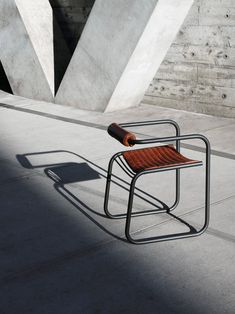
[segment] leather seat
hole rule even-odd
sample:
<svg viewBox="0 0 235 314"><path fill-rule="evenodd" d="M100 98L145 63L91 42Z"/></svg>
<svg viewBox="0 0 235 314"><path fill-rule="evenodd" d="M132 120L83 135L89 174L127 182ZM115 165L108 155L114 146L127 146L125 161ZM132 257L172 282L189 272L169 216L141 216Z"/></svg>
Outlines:
<svg viewBox="0 0 235 314"><path fill-rule="evenodd" d="M123 156L126 161L131 169L136 173L140 172L140 171L158 168L161 168L177 166L192 164L202 165L202 161L193 160L188 158L177 152L173 145L166 145L164 146L152 147L123 152Z"/></svg>

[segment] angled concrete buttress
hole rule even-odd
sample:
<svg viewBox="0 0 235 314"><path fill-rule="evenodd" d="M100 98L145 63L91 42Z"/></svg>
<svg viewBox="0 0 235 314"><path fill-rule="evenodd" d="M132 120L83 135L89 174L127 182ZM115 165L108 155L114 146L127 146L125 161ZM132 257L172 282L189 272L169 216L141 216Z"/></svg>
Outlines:
<svg viewBox="0 0 235 314"><path fill-rule="evenodd" d="M0 0L0 58L14 94L40 100L52 101L54 96L54 62L53 39L53 19L52 8L47 0Z"/></svg>
<svg viewBox="0 0 235 314"><path fill-rule="evenodd" d="M168 50L187 14L194 0L108 0L96 0L82 35L61 84L56 97L56 102L90 110L109 111L118 110L136 105L142 100L144 94Z"/></svg>

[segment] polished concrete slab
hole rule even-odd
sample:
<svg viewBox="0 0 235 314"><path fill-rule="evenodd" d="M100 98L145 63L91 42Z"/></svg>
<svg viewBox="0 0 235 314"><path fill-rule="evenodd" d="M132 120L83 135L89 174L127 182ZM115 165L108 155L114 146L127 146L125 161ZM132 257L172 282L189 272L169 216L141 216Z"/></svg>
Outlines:
<svg viewBox="0 0 235 314"><path fill-rule="evenodd" d="M141 313L234 313L235 301L235 236L234 229L235 181L234 177L235 165L234 145L233 144L235 120L195 114L146 105L116 113L92 113L52 104L27 100L0 92L0 125L1 131L0 176L0 248L1 256L0 263L1 313ZM211 219L209 229L201 237L155 244L137 246L127 243L124 236L124 220L108 220L103 213L103 203L106 171L109 158L115 152L124 148L108 136L105 130L110 122L145 120L157 118L171 118L177 120L182 127L182 133L199 132L208 136L211 141L213 152L212 156ZM179 208L174 212L184 220L199 227L202 221L203 209L203 168L182 170L182 193ZM187 227L166 214L137 218L133 219L133 232L140 237L162 233L188 231ZM167 202L174 200L173 172L156 176L148 176L139 182L139 187L149 191ZM129 186L119 179L122 175L121 169L115 168L116 177L110 202L111 210L117 212L125 212ZM185 145L181 150L185 155L198 159L204 158L198 142L190 146ZM150 208L150 204L136 197L134 205L135 210ZM145 130L137 130L143 135L156 135L156 126ZM224 141L223 137L232 139Z"/></svg>

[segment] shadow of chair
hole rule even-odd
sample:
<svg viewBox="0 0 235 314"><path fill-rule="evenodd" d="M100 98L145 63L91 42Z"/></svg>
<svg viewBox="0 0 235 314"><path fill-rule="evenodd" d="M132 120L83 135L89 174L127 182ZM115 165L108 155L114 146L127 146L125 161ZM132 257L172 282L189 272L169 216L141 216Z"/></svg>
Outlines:
<svg viewBox="0 0 235 314"><path fill-rule="evenodd" d="M70 151L64 150L50 150L52 151L47 151L19 154L16 157L21 166L28 169L44 169L44 172L53 182L55 190L77 209L102 230L116 239L126 242L128 241L126 239L113 233L104 227L98 220L94 218L95 216L104 218L108 218L106 215L90 207L83 201L71 192L71 190L66 186L72 183L96 180L107 177L107 173L105 169L88 159L80 155ZM59 153L68 154L79 159L79 162L70 161L68 162L58 162L34 164L30 161L31 157L57 154ZM167 205L163 202L142 190L143 189L136 188L135 192L135 196L151 205L153 205L161 212L167 212ZM112 183L124 190L128 192L130 187L129 182L118 176L113 174ZM169 218L173 218L185 224L193 232L192 226L185 222L180 218L175 216L171 213L167 213ZM147 214L144 211L138 211L139 216ZM120 214L120 218L122 218L122 214Z"/></svg>

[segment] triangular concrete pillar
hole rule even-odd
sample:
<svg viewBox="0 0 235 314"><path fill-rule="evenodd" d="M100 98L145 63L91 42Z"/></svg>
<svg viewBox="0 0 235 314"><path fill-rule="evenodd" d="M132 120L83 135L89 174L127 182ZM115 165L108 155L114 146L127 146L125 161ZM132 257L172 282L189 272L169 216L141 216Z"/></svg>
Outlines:
<svg viewBox="0 0 235 314"><path fill-rule="evenodd" d="M168 50L187 14L194 0L96 0L82 35L56 96L56 102L90 110L109 111L118 110L136 105L142 100L144 94Z"/></svg>
<svg viewBox="0 0 235 314"><path fill-rule="evenodd" d="M0 58L14 94L31 98L52 101L54 97L54 63L53 40L53 19L52 10L48 0L0 0Z"/></svg>

